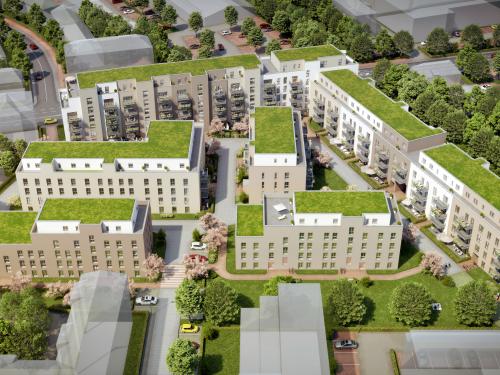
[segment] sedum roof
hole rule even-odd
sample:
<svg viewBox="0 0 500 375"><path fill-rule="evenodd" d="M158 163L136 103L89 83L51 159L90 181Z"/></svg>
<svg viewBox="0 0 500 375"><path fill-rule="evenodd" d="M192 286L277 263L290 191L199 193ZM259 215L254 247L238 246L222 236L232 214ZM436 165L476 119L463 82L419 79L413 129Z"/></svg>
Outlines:
<svg viewBox="0 0 500 375"><path fill-rule="evenodd" d="M383 94L382 92L370 85L369 81L360 78L350 70L344 69L341 70L322 72L325 77L335 84L378 117L385 123L396 131L409 141L444 132L440 129L435 129L428 126L407 111L402 106L402 102L395 102Z"/></svg>
<svg viewBox="0 0 500 375"><path fill-rule="evenodd" d="M498 210L500 210L500 178L495 175L491 172L482 167L484 159L473 159L467 154L461 150L456 146L452 144L447 144L427 150L426 149L425 154L482 197L491 204Z"/></svg>
<svg viewBox="0 0 500 375"><path fill-rule="evenodd" d="M329 192L310 191L306 192L297 192L294 194L295 202L295 207L296 213L338 213L347 216L360 216L365 213L389 213L387 199L384 192L359 192L335 191Z"/></svg>
<svg viewBox="0 0 500 375"><path fill-rule="evenodd" d="M293 117L291 107L257 107L255 110L255 153L269 153L273 154L284 153L295 153L295 137Z"/></svg>
<svg viewBox="0 0 500 375"><path fill-rule="evenodd" d="M24 155L24 158L42 158L44 163L49 163L55 158L104 158L104 161L108 163L112 162L117 158L185 158L189 157L189 150L193 125L192 121L151 121L149 128L147 141L117 142L36 142L30 143Z"/></svg>
<svg viewBox="0 0 500 375"><path fill-rule="evenodd" d="M264 234L263 211L263 205L237 205L237 227L236 236L261 236Z"/></svg>
<svg viewBox="0 0 500 375"><path fill-rule="evenodd" d="M0 213L0 243L5 244L12 244L31 243L31 235L30 237L31 230L36 218L37 214L36 212L25 212L5 211Z"/></svg>
<svg viewBox="0 0 500 375"><path fill-rule="evenodd" d="M80 199L46 199L38 220L75 220L79 221L83 224L98 224L104 221L120 221L131 220L135 202L134 199L103 199L84 198Z"/></svg>
<svg viewBox="0 0 500 375"><path fill-rule="evenodd" d="M318 46L314 46L301 48L296 48L274 51L274 53L279 60L282 61L299 60L312 61L317 59L321 57L341 55L342 54L338 49L331 45L322 45Z"/></svg>

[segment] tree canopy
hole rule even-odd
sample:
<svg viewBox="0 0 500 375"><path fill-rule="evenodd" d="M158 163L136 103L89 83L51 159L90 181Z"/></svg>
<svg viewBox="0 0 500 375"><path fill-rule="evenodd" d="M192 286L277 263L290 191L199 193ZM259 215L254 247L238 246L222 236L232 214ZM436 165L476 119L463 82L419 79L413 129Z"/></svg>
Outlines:
<svg viewBox="0 0 500 375"><path fill-rule="evenodd" d="M418 283L412 282L404 282L406 283L399 284L393 291L389 305L389 310L393 318L409 326L421 326L427 324L431 318L431 308L432 298L430 294L424 286Z"/></svg>
<svg viewBox="0 0 500 375"><path fill-rule="evenodd" d="M219 278L214 280L210 281L205 289L204 310L206 320L216 325L226 324L235 322L239 316L239 306L237 303L238 293L228 284Z"/></svg>
<svg viewBox="0 0 500 375"><path fill-rule="evenodd" d="M459 288L455 296L454 305L456 318L459 323L471 326L487 326L491 325L496 313L496 304L494 294L485 282L476 281L472 281L460 287Z"/></svg>
<svg viewBox="0 0 500 375"><path fill-rule="evenodd" d="M189 340L185 339L177 338L172 344L169 348L167 354L166 361L169 371L174 374L190 375L195 373L196 367L198 362L198 358L196 350L192 344Z"/></svg>
<svg viewBox="0 0 500 375"><path fill-rule="evenodd" d="M333 281L329 292L327 306L327 310L332 317L335 323L345 327L354 324L361 322L366 313L366 306L364 302L364 297L356 284L345 279Z"/></svg>

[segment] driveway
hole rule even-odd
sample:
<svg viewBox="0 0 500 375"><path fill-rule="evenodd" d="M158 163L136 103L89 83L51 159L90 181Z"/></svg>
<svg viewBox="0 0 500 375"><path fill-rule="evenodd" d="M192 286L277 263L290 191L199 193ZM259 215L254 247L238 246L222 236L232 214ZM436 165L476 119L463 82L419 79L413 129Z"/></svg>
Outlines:
<svg viewBox="0 0 500 375"><path fill-rule="evenodd" d="M235 200L236 188L235 184L236 168L236 155L240 148L243 147L247 139L245 138L229 138L225 139L219 139L221 146L218 152L219 157L217 179L218 177L216 195L215 215L228 225L236 223L236 207Z"/></svg>
<svg viewBox="0 0 500 375"><path fill-rule="evenodd" d="M168 264L174 263L175 264L182 264L183 256L189 252L192 240L192 231L198 227L198 220L153 220L153 231L157 232L161 228L166 232L166 241L167 243L165 255L165 262Z"/></svg>
<svg viewBox="0 0 500 375"><path fill-rule="evenodd" d="M361 375L386 374L392 374L393 372L389 354L390 348L399 351L405 350L406 342L406 333L401 332L393 333L383 333L361 332L357 334L357 341L359 342L358 355L361 371Z"/></svg>
<svg viewBox="0 0 500 375"><path fill-rule="evenodd" d="M175 304L175 289L155 289L150 294L159 296L159 301L157 306L153 307L139 307L138 309L148 309L151 313L146 340L144 356L144 361L141 373L143 375L170 375L166 363L166 357L168 349L172 343L178 336L178 331L180 318L176 311Z"/></svg>

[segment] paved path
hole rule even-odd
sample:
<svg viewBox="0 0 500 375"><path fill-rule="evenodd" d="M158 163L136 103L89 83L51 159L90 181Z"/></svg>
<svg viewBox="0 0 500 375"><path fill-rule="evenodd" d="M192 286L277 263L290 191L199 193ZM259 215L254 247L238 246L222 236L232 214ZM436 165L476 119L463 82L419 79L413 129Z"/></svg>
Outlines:
<svg viewBox="0 0 500 375"><path fill-rule="evenodd" d="M189 251L192 239L192 231L198 227L198 220L153 220L153 229L156 233L161 228L165 231L167 246L165 254L165 261L169 264L178 264L182 263L183 257Z"/></svg>
<svg viewBox="0 0 500 375"><path fill-rule="evenodd" d="M170 373L167 368L166 361L166 357L168 349L173 341L177 338L180 318L175 309L175 289L158 289L159 301L157 306L151 308L152 313L150 318L147 335L144 356L144 361L141 373L143 375L169 375Z"/></svg>
<svg viewBox="0 0 500 375"><path fill-rule="evenodd" d="M0 210L10 210L9 199L10 198L14 196L19 195L18 190L18 186L16 180L14 180L9 186L8 188L3 191L0 195Z"/></svg>
<svg viewBox="0 0 500 375"><path fill-rule="evenodd" d="M236 154L248 139L244 138L228 138L226 139L220 139L221 146L217 153L219 155L216 196L215 215L224 222L229 225L236 223L236 205L235 200L236 188L235 184L236 170Z"/></svg>

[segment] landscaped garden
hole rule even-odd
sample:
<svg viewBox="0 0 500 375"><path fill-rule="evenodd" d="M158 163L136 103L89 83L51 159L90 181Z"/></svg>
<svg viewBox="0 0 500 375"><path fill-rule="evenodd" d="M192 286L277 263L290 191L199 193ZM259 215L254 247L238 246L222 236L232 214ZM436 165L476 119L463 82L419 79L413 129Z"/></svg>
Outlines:
<svg viewBox="0 0 500 375"><path fill-rule="evenodd" d="M332 169L328 168L324 168L320 166L316 165L313 168L314 177L314 181L313 190L320 190L322 187L327 186L332 190L345 190L348 184Z"/></svg>
<svg viewBox="0 0 500 375"><path fill-rule="evenodd" d="M147 328L149 315L149 311L134 311L132 314L132 319L133 323L128 348L124 371L123 375L135 375L140 373L140 369L145 339Z"/></svg>
<svg viewBox="0 0 500 375"><path fill-rule="evenodd" d="M239 356L240 334L239 327L233 327L223 327L216 329L218 330L217 337L212 340L206 340L204 348L204 354L202 367L203 369L202 373L209 375L215 374L224 375L231 375L239 373Z"/></svg>

